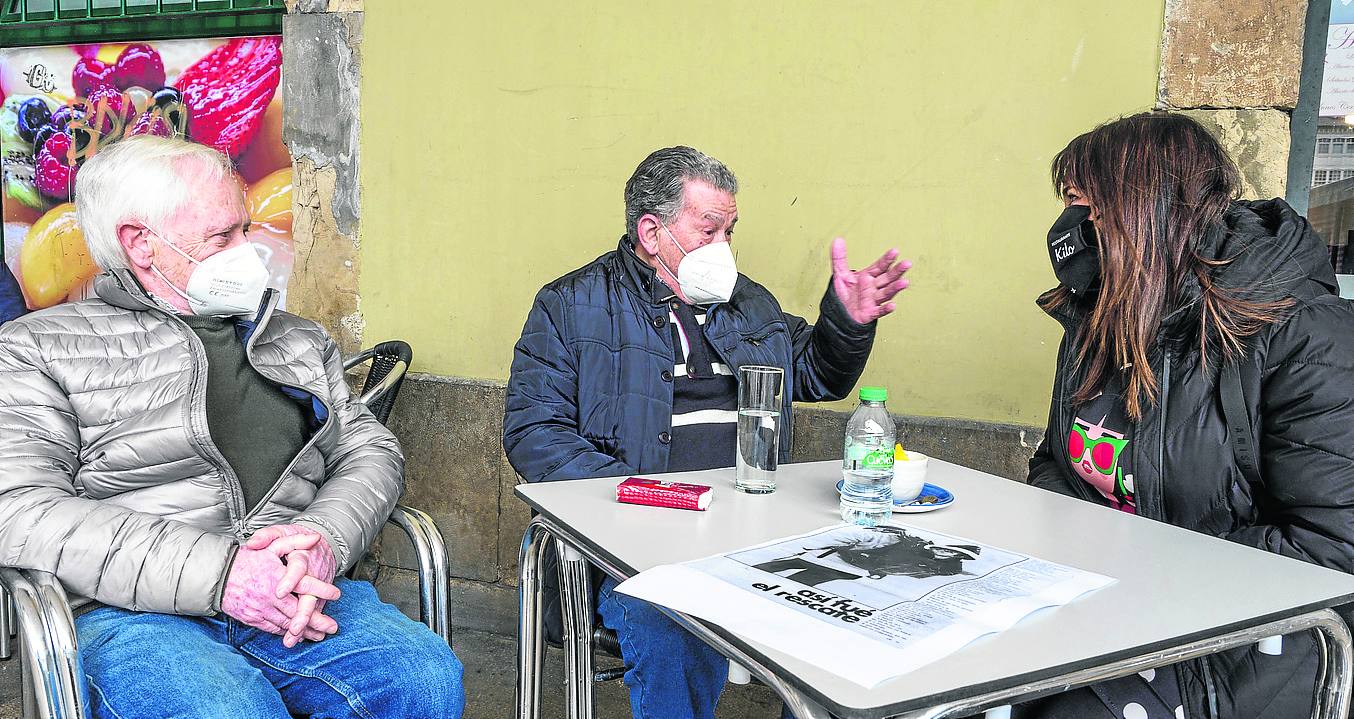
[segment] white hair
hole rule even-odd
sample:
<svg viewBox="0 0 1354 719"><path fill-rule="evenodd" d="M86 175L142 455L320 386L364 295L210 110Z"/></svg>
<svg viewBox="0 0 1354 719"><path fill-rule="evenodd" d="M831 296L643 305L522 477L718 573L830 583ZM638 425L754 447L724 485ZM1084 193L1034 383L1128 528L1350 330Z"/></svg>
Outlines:
<svg viewBox="0 0 1354 719"><path fill-rule="evenodd" d="M211 147L182 140L151 135L141 135L126 138L99 150L79 168L75 186L75 199L77 218L93 260L104 270L128 268L128 259L117 234L118 226L129 220L139 221L153 228L157 227L192 199L182 172L184 162L192 162L202 178L217 182L229 176L233 168L228 157Z"/></svg>

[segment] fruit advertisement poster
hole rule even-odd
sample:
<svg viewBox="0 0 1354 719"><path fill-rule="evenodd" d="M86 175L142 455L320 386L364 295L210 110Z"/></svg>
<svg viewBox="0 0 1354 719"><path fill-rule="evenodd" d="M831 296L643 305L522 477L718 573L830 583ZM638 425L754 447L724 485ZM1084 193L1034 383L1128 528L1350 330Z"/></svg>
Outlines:
<svg viewBox="0 0 1354 719"><path fill-rule="evenodd" d="M252 222L248 236L272 271L271 286L285 291L292 264L291 159L282 141L281 37L256 37L0 49L0 209L3 213L3 265L0 269L0 323L30 311L90 296L97 272L74 216L75 177L86 160L122 138L139 134L175 135L215 147L233 159Z"/></svg>

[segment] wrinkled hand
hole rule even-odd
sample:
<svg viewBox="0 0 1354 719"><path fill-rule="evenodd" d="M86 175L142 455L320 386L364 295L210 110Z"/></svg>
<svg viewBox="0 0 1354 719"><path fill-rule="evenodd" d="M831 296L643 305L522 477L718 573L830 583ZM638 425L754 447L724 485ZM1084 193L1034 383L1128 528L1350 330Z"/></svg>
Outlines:
<svg viewBox="0 0 1354 719"><path fill-rule="evenodd" d="M869 266L862 270L851 271L847 262L845 240L839 237L833 240L831 251L834 292L853 320L860 324L867 324L894 311L897 307L891 300L910 283L901 277L911 266L911 262L906 260L895 263L899 253L896 249L891 249Z"/></svg>
<svg viewBox="0 0 1354 719"><path fill-rule="evenodd" d="M310 582L317 581L332 587L337 568L335 556L326 539L313 529L293 524L267 527L254 534L244 546L249 549L267 552L286 562L286 571L278 582L274 592L277 598L281 599L293 594L297 595L298 610L287 626L283 642L289 649L305 637L305 631L316 615L323 617L322 611L326 601L338 597L322 596L305 590Z"/></svg>
<svg viewBox="0 0 1354 719"><path fill-rule="evenodd" d="M300 599L291 592L279 598L276 589L289 571L277 554L267 550L256 550L243 546L238 550L226 580L221 606L223 612L249 626L286 637L300 612ZM319 612L312 612L296 634L302 638L317 641L337 631L338 625L334 620ZM336 587L312 577L306 577L296 586L298 591L331 600L339 598L340 592Z"/></svg>

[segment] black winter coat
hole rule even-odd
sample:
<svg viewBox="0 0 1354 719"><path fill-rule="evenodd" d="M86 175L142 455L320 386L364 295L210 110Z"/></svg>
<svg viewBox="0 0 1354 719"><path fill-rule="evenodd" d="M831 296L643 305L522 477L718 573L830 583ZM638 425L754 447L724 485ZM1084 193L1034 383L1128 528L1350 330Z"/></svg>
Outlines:
<svg viewBox="0 0 1354 719"><path fill-rule="evenodd" d="M1216 270L1215 280L1228 286L1257 288L1296 300L1286 317L1252 338L1240 366L1243 391L1259 446L1261 486L1248 486L1230 446L1218 390L1218 361L1212 360L1204 372L1196 342L1198 285L1186 290L1183 306L1165 318L1151 362L1162 392L1137 425L1130 449L1138 515L1344 571L1354 571L1354 303L1340 299L1325 245L1304 219L1280 199L1235 203L1224 216L1224 227L1200 240L1199 253L1209 258L1237 258ZM1188 717L1222 718L1310 716L1317 661L1311 634L1286 637L1282 656L1259 659L1254 646L1176 665ZM1100 494L1070 472L1062 456L1075 409L1070 402L1082 376L1075 366L1076 338L1086 308L1073 306L1051 314L1064 326L1046 436L1030 463L1030 484L1102 504Z"/></svg>

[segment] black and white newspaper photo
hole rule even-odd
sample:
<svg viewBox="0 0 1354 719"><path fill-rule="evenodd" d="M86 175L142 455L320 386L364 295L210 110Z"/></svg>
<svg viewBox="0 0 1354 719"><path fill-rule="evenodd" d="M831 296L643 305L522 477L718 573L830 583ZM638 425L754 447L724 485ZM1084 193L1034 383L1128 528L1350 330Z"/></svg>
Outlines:
<svg viewBox="0 0 1354 719"><path fill-rule="evenodd" d="M736 622L741 634L786 653L809 660L857 684L870 687L949 654L981 636L1004 630L1038 609L1059 606L1112 582L1111 578L952 536L894 524L871 527L840 525L689 563L653 568L621 584L619 591L719 624Z"/></svg>

